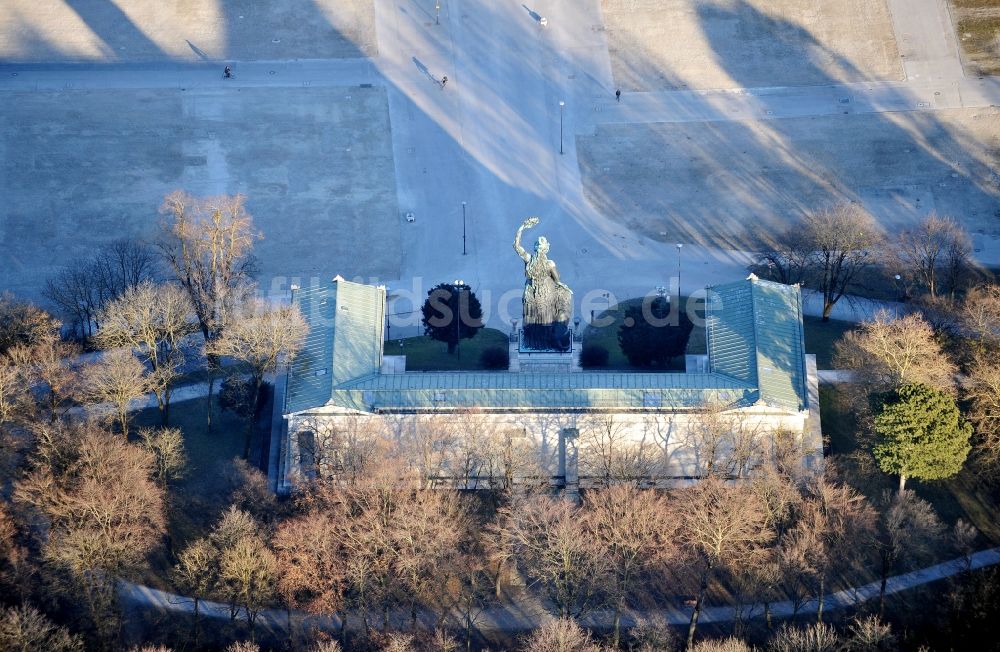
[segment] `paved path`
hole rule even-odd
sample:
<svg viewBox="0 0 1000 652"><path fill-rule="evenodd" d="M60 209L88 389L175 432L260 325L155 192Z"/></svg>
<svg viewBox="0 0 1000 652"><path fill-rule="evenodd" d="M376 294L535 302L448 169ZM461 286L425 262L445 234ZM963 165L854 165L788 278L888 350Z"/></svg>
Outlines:
<svg viewBox="0 0 1000 652"><path fill-rule="evenodd" d="M975 553L968 558L959 558L890 578L887 583L886 594L891 595L965 572L969 568L976 570L1000 564L1000 548L993 548ZM479 630L515 632L533 629L552 616L538 604L519 604L501 608L488 609L476 622ZM194 613L194 599L123 581L118 589L125 603L172 613ZM865 585L844 590L826 596L824 610L834 610L855 606L878 597L880 582L876 581ZM690 608L672 607L656 612L629 612L623 620L626 625L634 624L637 617L661 616L671 624L682 625L690 620ZM732 606L704 608L699 623L722 623L734 620L737 612ZM779 618L808 612L817 608L814 600L795 607L790 600L771 604L772 615ZM266 610L260 615L259 624L262 628L281 631L286 625L289 616L284 610ZM200 600L200 613L210 619L228 619L230 615L228 604ZM612 624L613 614L604 611L591 614L582 622L591 628L607 628ZM310 625L330 629L340 627L336 618L315 618L296 613L296 619L307 618ZM753 609L743 611L742 617L763 617L762 605L755 605ZM402 626L408 622L408 614L400 614L397 619ZM432 622L434 617L426 613L427 619ZM356 624L358 618L350 618Z"/></svg>

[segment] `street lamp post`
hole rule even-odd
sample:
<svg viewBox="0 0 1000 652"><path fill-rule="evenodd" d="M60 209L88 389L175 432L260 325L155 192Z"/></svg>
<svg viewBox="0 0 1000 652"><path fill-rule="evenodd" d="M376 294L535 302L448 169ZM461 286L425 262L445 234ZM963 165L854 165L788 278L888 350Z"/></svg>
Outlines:
<svg viewBox="0 0 1000 652"><path fill-rule="evenodd" d="M463 255L467 255L466 242L466 201L463 201L462 204L463 226Z"/></svg>
<svg viewBox="0 0 1000 652"><path fill-rule="evenodd" d="M559 104L560 110L560 155L564 154L563 142L563 138L564 110L565 102L560 100Z"/></svg>
<svg viewBox="0 0 1000 652"><path fill-rule="evenodd" d="M465 285L463 280L455 280L454 282L456 299L454 319L456 324L456 359L460 361L460 342L461 308L462 292Z"/></svg>
<svg viewBox="0 0 1000 652"><path fill-rule="evenodd" d="M439 18L440 14L441 5L440 4L440 0L436 0L435 7L435 11L436 13L435 18L435 22L436 24L440 24Z"/></svg>
<svg viewBox="0 0 1000 652"><path fill-rule="evenodd" d="M680 243L676 243L677 253L677 278L678 282L677 285L678 295L679 299L681 295L681 250L684 244Z"/></svg>

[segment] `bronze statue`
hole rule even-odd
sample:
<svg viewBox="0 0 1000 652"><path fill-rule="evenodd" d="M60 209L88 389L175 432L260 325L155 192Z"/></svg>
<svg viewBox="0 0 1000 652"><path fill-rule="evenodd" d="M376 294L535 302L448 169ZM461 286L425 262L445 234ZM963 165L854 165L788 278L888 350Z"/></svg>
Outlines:
<svg viewBox="0 0 1000 652"><path fill-rule="evenodd" d="M529 254L521 245L521 237L524 230L535 226L540 222L538 217L529 217L520 226L515 237L514 248L525 264L525 284L523 296L523 315L525 343L529 349L568 351L571 345L568 324L572 314L572 290L560 280L555 262L548 258L549 243L543 236L537 239L533 254Z"/></svg>

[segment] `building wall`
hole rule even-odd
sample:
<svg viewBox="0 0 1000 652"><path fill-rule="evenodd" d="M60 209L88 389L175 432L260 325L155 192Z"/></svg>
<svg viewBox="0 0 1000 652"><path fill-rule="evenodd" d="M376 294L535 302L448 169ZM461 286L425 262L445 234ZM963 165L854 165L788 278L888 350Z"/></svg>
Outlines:
<svg viewBox="0 0 1000 652"><path fill-rule="evenodd" d="M559 434L565 429L577 429L581 486L609 480L656 478L659 482L702 476L712 468L736 475L744 475L765 456L772 456L777 448L803 447L803 433L808 431L809 412L790 413L760 406L735 410L694 413L571 413L567 412L503 413L466 412L398 415L344 414L328 408L290 415L285 451L286 489L317 465L326 469L337 465L336 451L373 441L402 453L404 459L434 481L455 486L470 486L469 477L494 477L504 458L517 458L511 463L520 477L536 479L559 475Z"/></svg>

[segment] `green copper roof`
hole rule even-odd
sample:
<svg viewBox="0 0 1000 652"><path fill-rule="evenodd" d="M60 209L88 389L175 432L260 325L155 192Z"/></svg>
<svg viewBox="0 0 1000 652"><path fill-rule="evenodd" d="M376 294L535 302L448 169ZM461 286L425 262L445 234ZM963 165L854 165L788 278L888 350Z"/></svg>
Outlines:
<svg viewBox="0 0 1000 652"><path fill-rule="evenodd" d="M409 411L477 408L511 410L591 409L676 410L696 408L707 403L745 405L759 403L794 411L807 409L800 289L750 277L744 281L710 288L707 309L709 373L676 373L588 372L566 373L447 372L380 374L385 302L385 289L341 281L296 292L293 298L310 325L309 339L290 370L285 409L286 414L326 406L363 411Z"/></svg>
<svg viewBox="0 0 1000 652"><path fill-rule="evenodd" d="M326 404L330 400L332 387L356 378L377 373L381 364L385 298L384 288L354 283L338 279L325 286L315 286L294 291L293 304L297 305L310 327L308 338L303 348L293 361L289 376L285 399L285 412L295 412Z"/></svg>
<svg viewBox="0 0 1000 652"><path fill-rule="evenodd" d="M559 409L597 409L608 408L648 410L693 408L707 403L731 405L753 403L757 396L753 387L718 374L650 373L591 373L428 372L399 374L375 375L342 385L333 390L332 403L342 407L370 411L465 409L471 408L544 410Z"/></svg>
<svg viewBox="0 0 1000 652"><path fill-rule="evenodd" d="M801 295L798 287L761 280L752 276L744 281L709 288L706 330L710 370L753 385L760 390L759 400L764 404L794 410L807 409L807 399Z"/></svg>

